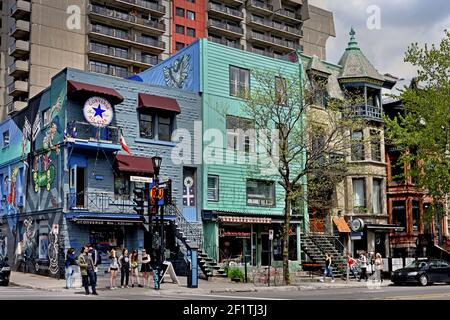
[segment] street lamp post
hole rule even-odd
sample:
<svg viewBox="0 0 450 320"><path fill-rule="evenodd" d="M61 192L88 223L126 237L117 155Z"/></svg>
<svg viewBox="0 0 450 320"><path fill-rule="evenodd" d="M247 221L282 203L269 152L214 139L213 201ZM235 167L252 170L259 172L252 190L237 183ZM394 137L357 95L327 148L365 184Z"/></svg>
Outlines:
<svg viewBox="0 0 450 320"><path fill-rule="evenodd" d="M160 251L158 255L157 265L157 269L156 271L157 275L155 278L156 283L155 284L155 289L160 290L160 285L161 279L160 279L162 268L163 258L162 260L164 241L164 235L163 230L164 232L163 211L163 207L161 207L160 228ZM158 189L159 179L158 177L162 161L162 158L158 156L151 157L154 172L154 176L156 188L156 190ZM155 200L156 214L158 211L158 203L159 201L158 196L158 192L155 192Z"/></svg>

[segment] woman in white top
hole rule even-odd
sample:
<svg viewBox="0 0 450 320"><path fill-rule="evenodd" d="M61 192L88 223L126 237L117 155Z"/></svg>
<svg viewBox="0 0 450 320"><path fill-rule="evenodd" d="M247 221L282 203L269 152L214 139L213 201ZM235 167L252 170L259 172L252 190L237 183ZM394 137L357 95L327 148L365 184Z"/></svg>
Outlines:
<svg viewBox="0 0 450 320"><path fill-rule="evenodd" d="M383 281L382 276L383 268L384 270L384 265L382 257L380 253L377 253L376 256L375 263L375 267L377 280L380 280L381 283Z"/></svg>
<svg viewBox="0 0 450 320"><path fill-rule="evenodd" d="M110 257L109 255L110 260L110 264L109 268L110 272L110 289L112 290L117 289L116 287L116 283L117 273L119 268L118 259L116 255L116 252L113 248L110 252Z"/></svg>

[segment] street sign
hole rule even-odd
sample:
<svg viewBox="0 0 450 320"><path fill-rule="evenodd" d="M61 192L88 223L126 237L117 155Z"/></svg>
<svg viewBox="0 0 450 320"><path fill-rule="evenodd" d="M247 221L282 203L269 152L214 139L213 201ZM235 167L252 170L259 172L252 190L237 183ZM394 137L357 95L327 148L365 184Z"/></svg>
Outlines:
<svg viewBox="0 0 450 320"><path fill-rule="evenodd" d="M149 177L134 176L130 176L130 181L133 182L150 183L154 182L153 181L153 178Z"/></svg>
<svg viewBox="0 0 450 320"><path fill-rule="evenodd" d="M273 240L274 234L274 233L273 229L270 229L269 232L269 240Z"/></svg>

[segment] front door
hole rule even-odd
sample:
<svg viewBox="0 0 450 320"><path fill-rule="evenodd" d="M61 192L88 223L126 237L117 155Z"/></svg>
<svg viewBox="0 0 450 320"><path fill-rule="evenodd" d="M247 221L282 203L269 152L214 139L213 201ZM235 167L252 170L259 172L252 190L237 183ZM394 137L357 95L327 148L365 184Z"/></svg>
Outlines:
<svg viewBox="0 0 450 320"><path fill-rule="evenodd" d="M197 221L197 208L196 204L197 202L196 191L197 187L196 170L195 168L184 168L183 171L183 215L187 221L193 222Z"/></svg>
<svg viewBox="0 0 450 320"><path fill-rule="evenodd" d="M375 251L376 253L380 253L382 257L386 257L386 249L385 242L386 234L384 233L376 233L375 236Z"/></svg>
<svg viewBox="0 0 450 320"><path fill-rule="evenodd" d="M75 182L76 187L76 206L79 208L85 208L85 168L76 167L76 184Z"/></svg>

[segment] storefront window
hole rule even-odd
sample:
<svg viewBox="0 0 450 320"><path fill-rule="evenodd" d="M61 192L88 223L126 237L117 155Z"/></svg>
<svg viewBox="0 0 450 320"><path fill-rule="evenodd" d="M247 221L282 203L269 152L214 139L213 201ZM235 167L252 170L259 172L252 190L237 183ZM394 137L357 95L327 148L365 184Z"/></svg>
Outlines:
<svg viewBox="0 0 450 320"><path fill-rule="evenodd" d="M119 174L115 174L114 183L114 191L115 195L129 195L130 193L130 184L129 177L121 173Z"/></svg>

